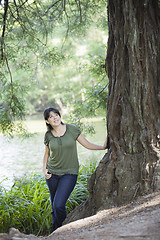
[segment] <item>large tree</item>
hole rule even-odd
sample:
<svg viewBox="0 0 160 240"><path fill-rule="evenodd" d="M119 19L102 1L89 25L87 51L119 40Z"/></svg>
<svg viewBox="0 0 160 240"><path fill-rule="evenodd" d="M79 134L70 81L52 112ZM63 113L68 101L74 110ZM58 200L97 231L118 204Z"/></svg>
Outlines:
<svg viewBox="0 0 160 240"><path fill-rule="evenodd" d="M138 196L144 194L154 191L160 187L160 173L159 169L160 155L159 147L160 141L160 54L160 0L141 0L108 0L108 19L109 31L108 48L106 60L106 69L109 79L109 91L107 113L107 123L109 146L108 152L100 162L96 170L93 174L88 184L88 188L90 195L88 199L84 204L80 206L81 211L77 210L70 217L68 221L94 214L98 209L124 203L132 200Z"/></svg>

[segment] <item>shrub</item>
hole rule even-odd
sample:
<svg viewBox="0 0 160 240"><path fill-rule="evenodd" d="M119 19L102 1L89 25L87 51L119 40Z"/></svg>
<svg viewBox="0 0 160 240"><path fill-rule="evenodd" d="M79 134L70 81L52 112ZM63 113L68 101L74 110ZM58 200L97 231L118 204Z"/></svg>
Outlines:
<svg viewBox="0 0 160 240"><path fill-rule="evenodd" d="M42 235L49 234L51 230L51 225L52 221L51 216L51 209L50 198L48 188L44 177L37 174L33 174L30 176L24 175L24 178L15 178L13 187L8 191L1 186L0 189L0 232L8 232L11 227L14 227L18 229L22 232L28 234ZM88 196L87 185L88 180L92 172L95 170L96 164L89 163L87 166L80 166L79 177L76 186L71 194L66 206L68 214L70 212L77 206L87 199Z"/></svg>

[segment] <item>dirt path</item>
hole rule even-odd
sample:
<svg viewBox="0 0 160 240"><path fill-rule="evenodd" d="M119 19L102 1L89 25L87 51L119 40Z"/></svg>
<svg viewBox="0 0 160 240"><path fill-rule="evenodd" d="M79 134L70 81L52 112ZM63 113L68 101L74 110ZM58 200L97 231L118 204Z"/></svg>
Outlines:
<svg viewBox="0 0 160 240"><path fill-rule="evenodd" d="M93 239L98 240L120 240L124 239L131 240L140 240L144 239L147 240L160 240L160 191L140 198L136 201L127 205L117 208L113 208L108 210L104 210L100 212L93 216L80 220L74 222L63 226L47 237L37 237L30 235L25 235L20 233L16 230L12 229L9 235L1 235L0 239L14 239L12 240L28 239L35 240L33 239L50 240L72 240L70 239L79 240L84 239L89 240Z"/></svg>

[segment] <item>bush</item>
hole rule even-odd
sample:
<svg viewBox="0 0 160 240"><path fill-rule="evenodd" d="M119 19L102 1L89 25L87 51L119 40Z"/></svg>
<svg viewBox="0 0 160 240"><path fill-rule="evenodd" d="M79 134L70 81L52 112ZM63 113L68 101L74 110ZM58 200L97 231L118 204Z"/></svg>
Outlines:
<svg viewBox="0 0 160 240"><path fill-rule="evenodd" d="M13 187L8 191L1 186L0 189L0 232L8 232L11 227L17 228L22 232L26 234L45 235L50 233L52 220L51 213L51 209L50 198L48 188L44 177L37 174L33 174L30 176L25 175L23 178L15 178ZM76 186L73 191L66 205L68 213L72 211L76 206L80 204L88 198L87 184L88 180L92 172L95 170L96 164L91 164L91 163L87 166L80 166L79 177Z"/></svg>
<svg viewBox="0 0 160 240"><path fill-rule="evenodd" d="M50 213L51 212L50 207L50 199L47 187L44 179L45 178L37 175L33 175L29 177L26 176L22 179L16 178L13 187L8 191L4 189L1 189L1 193L0 214L0 232L8 232L10 227L14 227L20 230L21 232L26 233L41 234L48 233L50 229L51 218Z"/></svg>

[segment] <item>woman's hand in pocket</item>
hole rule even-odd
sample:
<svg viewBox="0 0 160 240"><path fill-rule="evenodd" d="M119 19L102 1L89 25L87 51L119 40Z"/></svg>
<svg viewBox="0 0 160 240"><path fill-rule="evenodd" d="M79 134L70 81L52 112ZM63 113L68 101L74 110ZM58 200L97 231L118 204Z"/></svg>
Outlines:
<svg viewBox="0 0 160 240"><path fill-rule="evenodd" d="M52 175L52 174L48 172L48 169L46 169L45 174L46 179L50 179Z"/></svg>

